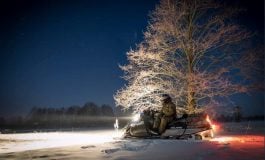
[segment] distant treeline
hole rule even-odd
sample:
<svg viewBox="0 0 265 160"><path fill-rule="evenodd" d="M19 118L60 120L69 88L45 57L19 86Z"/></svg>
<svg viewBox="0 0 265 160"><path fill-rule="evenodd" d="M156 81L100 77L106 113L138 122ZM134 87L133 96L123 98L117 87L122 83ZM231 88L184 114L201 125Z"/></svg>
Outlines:
<svg viewBox="0 0 265 160"><path fill-rule="evenodd" d="M32 129L36 130L49 129L57 129L76 128L99 127L112 127L116 117L118 117L120 121L120 125L123 126L127 123L128 119L127 117L131 115L131 111L123 111L121 107L116 107L114 108L109 105L102 105L100 106L92 102L89 102L80 107L76 105L68 107L55 108L47 107L33 107L26 116L20 116L4 118L5 117L0 117L0 127L1 131L8 129L14 130L17 129Z"/></svg>
<svg viewBox="0 0 265 160"><path fill-rule="evenodd" d="M111 117L116 116L126 116L132 112L128 111L122 111L122 107L118 107L114 108L109 105L103 104L105 105L99 106L92 102L87 102L89 103L85 103L82 107L76 105L68 107L57 108L37 107L33 107L30 111L28 115L29 118L33 118L33 119L41 117L45 119L45 118L53 115L58 116L64 115L73 116L107 116Z"/></svg>
<svg viewBox="0 0 265 160"><path fill-rule="evenodd" d="M264 115L260 115L246 116L242 116L238 117L234 115L228 115L222 114L220 115L215 117L214 120L220 122L234 122L249 121L264 121Z"/></svg>
<svg viewBox="0 0 265 160"><path fill-rule="evenodd" d="M215 113L213 117L212 117L215 121L224 122L233 122L250 121L259 121L263 120L264 122L264 114L248 116L246 116L242 113L242 109L240 106L237 106L233 107L229 107L233 109L227 112L223 112Z"/></svg>

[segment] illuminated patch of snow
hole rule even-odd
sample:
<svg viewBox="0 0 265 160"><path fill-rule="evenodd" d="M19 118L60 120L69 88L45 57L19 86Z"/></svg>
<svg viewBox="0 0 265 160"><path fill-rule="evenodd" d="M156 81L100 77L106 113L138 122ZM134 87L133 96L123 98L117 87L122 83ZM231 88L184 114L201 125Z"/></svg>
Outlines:
<svg viewBox="0 0 265 160"><path fill-rule="evenodd" d="M102 131L98 131L76 132L58 132L36 133L32 133L10 134L1 134L0 137L1 140L7 142L3 144L2 143L2 148L9 148L7 149L0 149L0 153L14 152L21 151L30 150L59 147L78 145L92 145L115 141L114 140L114 138L122 136L121 135L121 133L113 130L104 130Z"/></svg>

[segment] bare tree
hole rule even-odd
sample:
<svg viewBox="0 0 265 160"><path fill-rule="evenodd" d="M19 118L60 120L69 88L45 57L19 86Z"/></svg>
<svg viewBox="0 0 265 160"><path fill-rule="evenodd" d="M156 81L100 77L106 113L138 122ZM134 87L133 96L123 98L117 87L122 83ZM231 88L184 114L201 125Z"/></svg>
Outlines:
<svg viewBox="0 0 265 160"><path fill-rule="evenodd" d="M245 93L262 86L261 80L264 78L257 78L257 72L264 72L257 66L263 55L262 50L254 48L250 45L242 45L254 35L243 27L236 23L233 19L240 10L232 8L213 0L162 0L150 16L150 21L144 36L144 41L138 45L136 49L132 50L127 53L129 64L121 67L125 74L124 78L128 81L128 85L118 91L114 97L117 104L128 108L132 107L136 110L141 110L150 107L154 109L159 109L161 105L160 100L161 94L167 93L171 95L179 107L179 110L184 110L190 113L199 111L204 107L210 106L218 103L218 98L229 98L230 95L238 93Z"/></svg>

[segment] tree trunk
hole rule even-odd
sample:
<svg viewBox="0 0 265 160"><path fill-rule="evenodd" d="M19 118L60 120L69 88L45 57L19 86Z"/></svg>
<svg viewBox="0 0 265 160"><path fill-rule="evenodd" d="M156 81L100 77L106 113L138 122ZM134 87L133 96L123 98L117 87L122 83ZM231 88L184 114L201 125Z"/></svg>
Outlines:
<svg viewBox="0 0 265 160"><path fill-rule="evenodd" d="M187 107L188 113L194 113L196 108L195 93L193 86L193 64L192 62L194 57L193 56L193 52L191 48L189 51L188 49L188 70L187 79L188 77L187 82Z"/></svg>
<svg viewBox="0 0 265 160"><path fill-rule="evenodd" d="M194 113L196 108L196 102L194 97L195 93L196 92L192 91L192 86L188 86L188 89L187 102L188 100L187 105L187 109L189 113Z"/></svg>

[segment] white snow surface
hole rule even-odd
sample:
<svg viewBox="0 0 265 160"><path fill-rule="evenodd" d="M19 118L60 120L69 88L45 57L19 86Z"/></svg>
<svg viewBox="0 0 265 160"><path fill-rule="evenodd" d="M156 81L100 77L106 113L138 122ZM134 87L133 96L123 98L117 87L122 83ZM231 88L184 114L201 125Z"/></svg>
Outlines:
<svg viewBox="0 0 265 160"><path fill-rule="evenodd" d="M227 160L225 159L232 160L264 160L265 156L264 149L264 122L260 123L251 123L226 123L222 124L215 138L208 140L184 140L162 139L122 139L118 137L122 134L114 130L99 130L76 132L58 132L36 133L6 134L0 134L0 159L6 160L11 159L92 159L103 160L107 159L120 160L162 160L166 159L195 160Z"/></svg>

